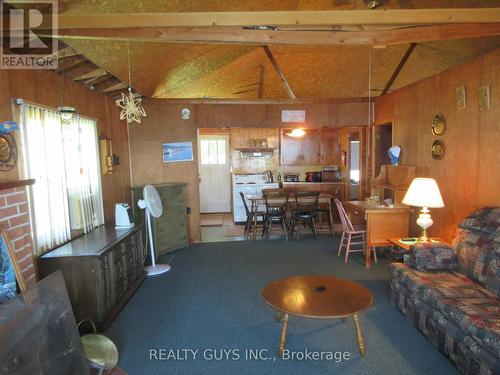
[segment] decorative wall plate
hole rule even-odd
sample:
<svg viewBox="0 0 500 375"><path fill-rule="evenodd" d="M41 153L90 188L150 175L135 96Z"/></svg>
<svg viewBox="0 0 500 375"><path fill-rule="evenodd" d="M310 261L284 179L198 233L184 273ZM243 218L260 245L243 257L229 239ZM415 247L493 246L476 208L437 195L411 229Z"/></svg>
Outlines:
<svg viewBox="0 0 500 375"><path fill-rule="evenodd" d="M190 119L191 115L191 113L190 109L186 108L183 108L181 111L181 119L186 120Z"/></svg>
<svg viewBox="0 0 500 375"><path fill-rule="evenodd" d="M435 140L433 143L431 153L432 151L432 155L433 159L439 160L443 158L445 151L445 146L443 141L439 140Z"/></svg>
<svg viewBox="0 0 500 375"><path fill-rule="evenodd" d="M15 139L11 134L2 134L0 137L0 171L8 171L12 169L16 165L18 156L17 147Z"/></svg>
<svg viewBox="0 0 500 375"><path fill-rule="evenodd" d="M446 126L445 118L441 115L437 115L433 118L432 123L431 130L433 135L435 136L439 136L443 134L445 130Z"/></svg>

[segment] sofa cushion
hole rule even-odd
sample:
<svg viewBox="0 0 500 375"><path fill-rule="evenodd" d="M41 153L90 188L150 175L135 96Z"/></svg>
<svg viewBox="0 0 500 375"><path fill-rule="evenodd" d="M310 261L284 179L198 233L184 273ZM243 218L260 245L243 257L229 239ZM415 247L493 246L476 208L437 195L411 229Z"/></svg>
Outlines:
<svg viewBox="0 0 500 375"><path fill-rule="evenodd" d="M417 243L411 247L409 251L404 256L404 263L419 270L438 270L457 269L457 258L454 250L445 243L440 243L426 242L424 243Z"/></svg>
<svg viewBox="0 0 500 375"><path fill-rule="evenodd" d="M500 301L495 294L456 271L446 272L423 272L398 263L392 263L389 268L393 278L409 290L413 297L439 311L477 341L481 345L486 346L500 357Z"/></svg>
<svg viewBox="0 0 500 375"><path fill-rule="evenodd" d="M493 234L500 234L500 207L485 207L467 216L459 226L459 228L468 230L479 231L486 233Z"/></svg>
<svg viewBox="0 0 500 375"><path fill-rule="evenodd" d="M456 251L459 270L475 281L486 287L495 293L500 297L500 290L498 265L500 261L500 241L498 241L500 235L490 234L480 231L473 231L465 229L459 229L457 235L453 241L452 246Z"/></svg>

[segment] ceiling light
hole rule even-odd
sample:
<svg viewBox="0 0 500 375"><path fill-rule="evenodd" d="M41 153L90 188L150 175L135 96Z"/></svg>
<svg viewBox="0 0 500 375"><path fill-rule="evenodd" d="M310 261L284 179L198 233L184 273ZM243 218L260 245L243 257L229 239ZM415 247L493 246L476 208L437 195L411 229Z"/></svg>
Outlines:
<svg viewBox="0 0 500 375"><path fill-rule="evenodd" d="M302 129L296 128L297 129L293 129L291 132L287 133L288 136L293 137L300 137L304 136L306 132Z"/></svg>
<svg viewBox="0 0 500 375"><path fill-rule="evenodd" d="M73 116L76 111L74 107L66 106L59 106L58 109L61 119L64 122L70 122L73 117Z"/></svg>

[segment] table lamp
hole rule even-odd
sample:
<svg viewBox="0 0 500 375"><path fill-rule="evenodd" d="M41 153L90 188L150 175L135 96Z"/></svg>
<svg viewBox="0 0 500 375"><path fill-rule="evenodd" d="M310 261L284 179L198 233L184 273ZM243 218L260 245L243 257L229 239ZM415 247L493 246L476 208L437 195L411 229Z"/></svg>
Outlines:
<svg viewBox="0 0 500 375"><path fill-rule="evenodd" d="M431 178L415 178L410 185L402 201L403 204L413 206L422 207L420 214L416 222L418 226L422 228L421 236L417 240L421 242L425 242L429 240L427 236L427 229L434 223L429 212L428 208L437 208L444 207L444 203L441 196L437 182Z"/></svg>

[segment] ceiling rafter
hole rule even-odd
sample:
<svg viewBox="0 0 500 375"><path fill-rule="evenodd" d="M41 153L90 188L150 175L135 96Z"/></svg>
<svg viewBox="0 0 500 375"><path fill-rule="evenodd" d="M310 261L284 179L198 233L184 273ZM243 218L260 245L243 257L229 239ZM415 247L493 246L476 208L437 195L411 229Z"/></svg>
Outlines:
<svg viewBox="0 0 500 375"><path fill-rule="evenodd" d="M446 9L392 9L370 10L337 10L293 11L258 11L228 12L182 12L160 13L112 13L77 15L59 15L58 22L58 29L93 28L99 28L168 27L231 26L247 26L264 25L283 26L304 25L308 26L319 25L401 25L416 24L481 23L500 22L500 8L448 8Z"/></svg>
<svg viewBox="0 0 500 375"><path fill-rule="evenodd" d="M416 43L411 43L406 52L403 56L400 62L391 76L383 90L381 92L381 96L385 95L389 91L393 84L396 79L410 57L417 45Z"/></svg>
<svg viewBox="0 0 500 375"><path fill-rule="evenodd" d="M398 27L379 30L342 31L329 29L325 30L250 30L234 27L158 28L80 29L60 30L53 36L70 40L81 40L79 39L148 42L185 43L222 44L253 45L391 45L428 42L439 40L451 40L500 35L500 18L498 23L489 23L453 24Z"/></svg>
<svg viewBox="0 0 500 375"><path fill-rule="evenodd" d="M279 76L287 92L288 96L292 99L296 99L296 97L280 66L274 57L269 47L267 46L262 46L263 49L268 58L276 72Z"/></svg>

